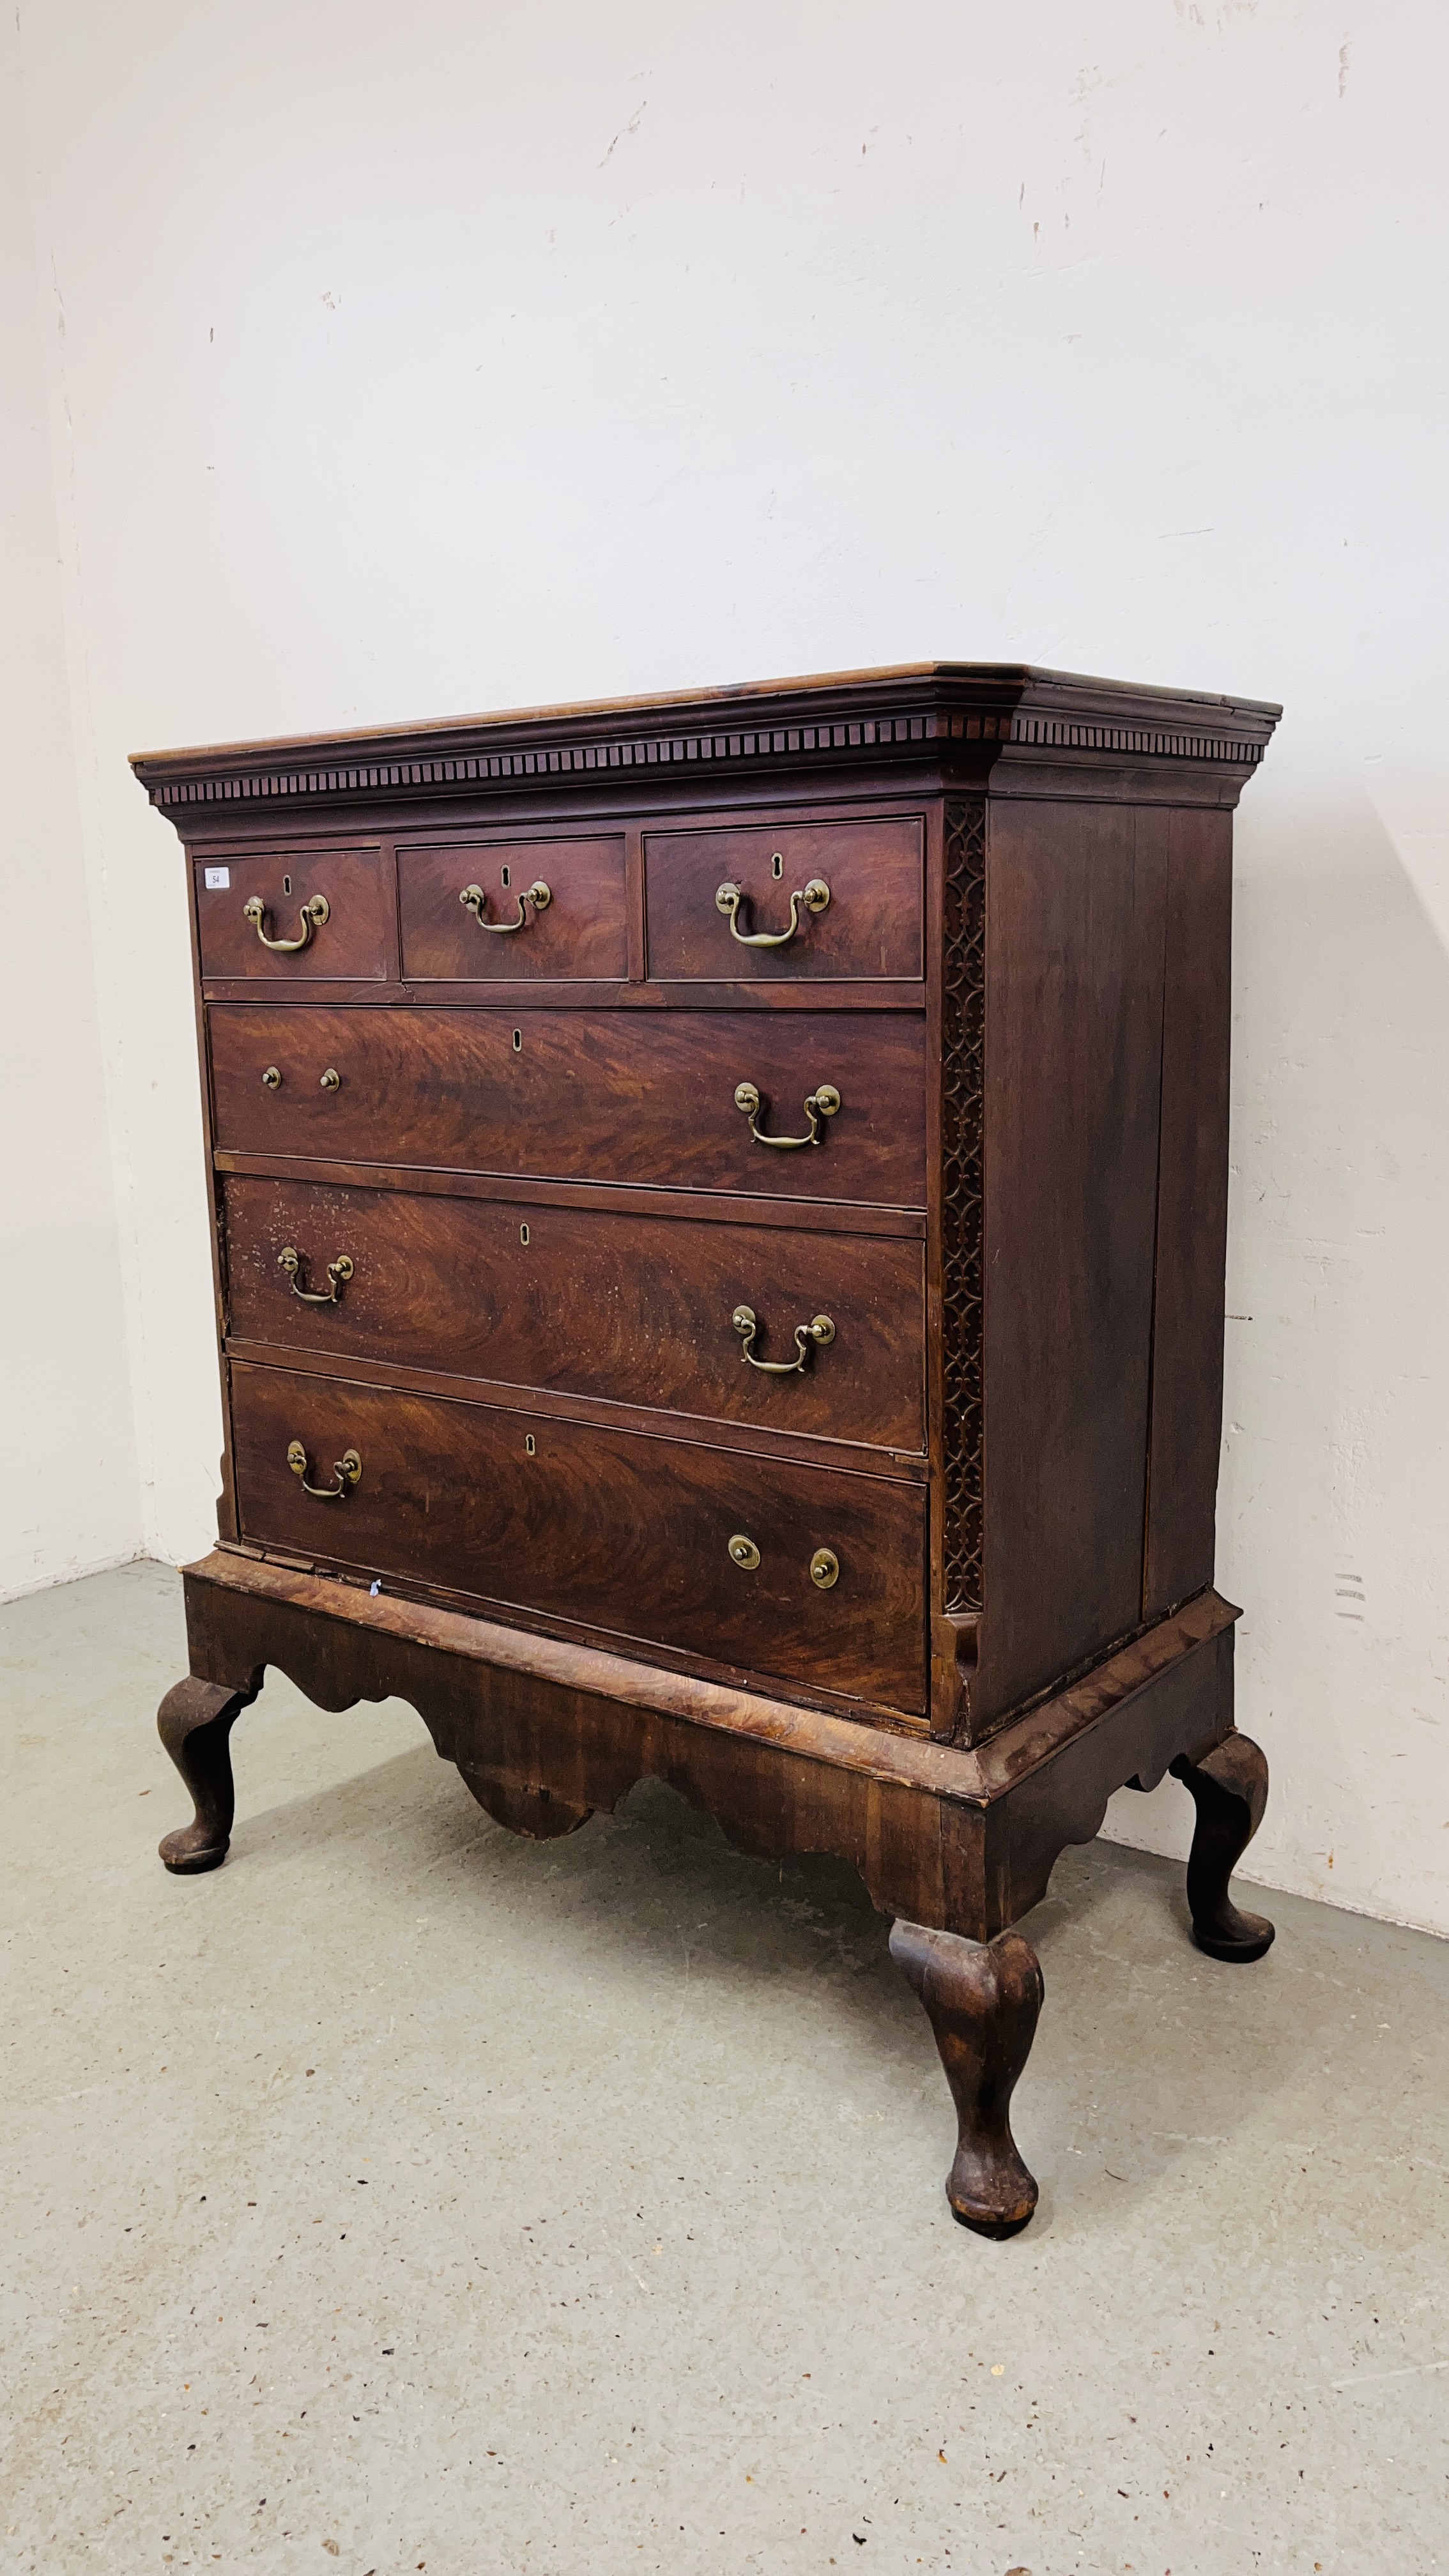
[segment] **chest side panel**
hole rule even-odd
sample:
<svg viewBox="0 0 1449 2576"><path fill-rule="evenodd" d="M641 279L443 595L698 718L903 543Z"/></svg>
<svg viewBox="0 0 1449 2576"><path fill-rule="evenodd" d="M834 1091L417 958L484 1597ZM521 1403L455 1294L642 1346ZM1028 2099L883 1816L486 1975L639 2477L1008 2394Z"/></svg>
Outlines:
<svg viewBox="0 0 1449 2576"><path fill-rule="evenodd" d="M1221 1438L1228 1171L1231 984L1232 816L1207 810L1177 809L1169 814L1159 1206L1153 1337L1151 1426L1143 1618L1154 1618L1213 1582L1216 1491Z"/></svg>
<svg viewBox="0 0 1449 2576"><path fill-rule="evenodd" d="M941 987L942 1461L944 1593L948 1613L979 1613L982 1603L982 1165L985 973L985 800L979 797L951 800L945 808L944 923Z"/></svg>
<svg viewBox="0 0 1449 2576"><path fill-rule="evenodd" d="M983 1617L972 1713L979 1728L1088 1661L1140 1625L1155 1251L1168 815L1160 807L1023 800L990 804L986 864L985 1080L983 1126Z"/></svg>

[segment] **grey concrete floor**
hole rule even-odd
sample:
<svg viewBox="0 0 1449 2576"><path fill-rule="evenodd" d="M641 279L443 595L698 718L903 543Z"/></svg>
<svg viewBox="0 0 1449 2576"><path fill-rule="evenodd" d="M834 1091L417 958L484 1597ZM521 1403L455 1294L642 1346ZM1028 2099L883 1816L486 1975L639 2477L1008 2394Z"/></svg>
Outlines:
<svg viewBox="0 0 1449 2576"><path fill-rule="evenodd" d="M1135 2576L1413 2576L1449 2562L1445 2178L1449 2163L1449 1945L1282 1897L1270 1957L1234 1970L1191 1949L1175 1868L1104 1844L1066 1857L1033 1920L1048 1996L1016 2123L1043 2197L1026 2235L992 2246L955 2228L941 2194L953 2127L929 2032L854 1874L826 1859L778 1867L731 1855L713 1826L652 1783L566 1843L532 1847L492 1825L401 1704L325 1717L276 1677L235 1731L240 1818L227 1867L204 1880L168 1879L153 1846L187 1806L151 1729L155 1700L185 1666L177 1578L142 1565L0 1609L7 1980L3 2245L4 2570L341 2569L353 2576L868 2570Z"/></svg>

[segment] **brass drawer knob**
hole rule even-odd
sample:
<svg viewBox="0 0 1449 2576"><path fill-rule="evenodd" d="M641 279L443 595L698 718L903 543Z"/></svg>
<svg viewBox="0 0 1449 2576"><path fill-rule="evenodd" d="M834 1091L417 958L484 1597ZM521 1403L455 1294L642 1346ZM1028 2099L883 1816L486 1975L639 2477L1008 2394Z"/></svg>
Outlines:
<svg viewBox="0 0 1449 2576"><path fill-rule="evenodd" d="M286 1453L288 1466L301 1482L305 1492L316 1499L343 1499L360 1481L364 1465L356 1449L349 1447L334 1465L333 1472L336 1482L328 1487L316 1487L307 1481L307 1455L304 1445L297 1439L290 1442Z"/></svg>
<svg viewBox="0 0 1449 2576"><path fill-rule="evenodd" d="M302 905L300 913L301 935L294 939L273 938L267 934L265 923L269 913L260 896L253 896L243 906L244 917L253 924L263 946L277 953L295 953L306 949L310 943L315 929L324 925L331 915L327 897L319 894L310 898Z"/></svg>
<svg viewBox="0 0 1449 2576"><path fill-rule="evenodd" d="M328 1067L320 1078L320 1086L325 1092L334 1093L341 1089L341 1076L335 1068Z"/></svg>
<svg viewBox="0 0 1449 2576"><path fill-rule="evenodd" d="M462 890L459 897L461 905L470 911L481 929L497 935L510 935L527 928L531 916L528 907L532 906L535 913L541 913L552 901L550 887L541 878L520 894L518 918L514 921L496 922L484 919L484 909L487 899L483 889L475 883Z"/></svg>
<svg viewBox="0 0 1449 2576"><path fill-rule="evenodd" d="M742 1570L753 1571L759 1567L761 1560L759 1547L745 1534L735 1534L728 1540L728 1553L732 1562Z"/></svg>
<svg viewBox="0 0 1449 2576"><path fill-rule="evenodd" d="M820 1548L812 1555L809 1569L812 1582L821 1590L827 1590L834 1587L840 1576L840 1562L834 1551L828 1548Z"/></svg>
<svg viewBox="0 0 1449 2576"><path fill-rule="evenodd" d="M807 1136L776 1136L762 1133L757 1121L768 1105L754 1083L742 1082L734 1091L734 1106L749 1119L751 1137L761 1145L781 1150L790 1150L819 1145L824 1141L821 1121L833 1118L843 1104L839 1089L828 1083L820 1085L803 1103L811 1127Z"/></svg>
<svg viewBox="0 0 1449 2576"><path fill-rule="evenodd" d="M270 1064L262 1073L261 1080L263 1086L273 1091L281 1087L283 1077L278 1067Z"/></svg>
<svg viewBox="0 0 1449 2576"><path fill-rule="evenodd" d="M278 1255L278 1264L289 1277L292 1293L302 1302L339 1304L343 1285L354 1276L354 1265L350 1256L340 1255L327 1265L326 1275L330 1284L325 1291L309 1291L298 1282L303 1260L294 1247L286 1246Z"/></svg>
<svg viewBox="0 0 1449 2576"><path fill-rule="evenodd" d="M727 881L718 887L715 898L717 909L728 921L732 937L741 944L764 948L783 948L792 942L800 925L800 906L813 916L828 908L831 898L828 883L820 878L811 878L804 887L791 894L789 925L780 933L742 931L737 924L740 905L750 901L738 884Z"/></svg>
<svg viewBox="0 0 1449 2576"><path fill-rule="evenodd" d="M803 1373L815 1350L829 1345L835 1339L836 1329L829 1315L818 1314L807 1324L798 1325L795 1329L796 1358L788 1362L769 1361L756 1358L753 1345L760 1329L755 1310L743 1304L734 1309L731 1324L743 1341L742 1359L763 1373L776 1374Z"/></svg>

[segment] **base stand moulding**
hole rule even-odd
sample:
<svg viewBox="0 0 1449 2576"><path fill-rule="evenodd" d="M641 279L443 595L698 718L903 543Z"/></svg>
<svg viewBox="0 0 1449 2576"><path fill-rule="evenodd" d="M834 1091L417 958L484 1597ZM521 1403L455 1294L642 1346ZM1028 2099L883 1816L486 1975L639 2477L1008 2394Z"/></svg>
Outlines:
<svg viewBox="0 0 1449 2576"><path fill-rule="evenodd" d="M1029 2055L1044 1995L1040 1964L1017 1924L1043 1896L1061 1850L1093 1839L1116 1788L1151 1789L1171 1770L1197 1806L1186 1890L1197 1944L1219 1961L1257 1960L1273 1941L1273 1925L1231 1904L1229 1875L1263 1817L1268 1769L1259 1748L1232 1728L1233 1607L1210 1590L973 1750L912 1737L430 1606L363 1593L356 1586L219 1551L184 1572L191 1673L162 1700L158 1729L194 1801L194 1823L164 1838L160 1856L173 1873L208 1872L225 1859L234 1809L229 1734L273 1665L328 1711L396 1696L410 1702L487 1813L518 1834L550 1840L615 1807L640 1777L657 1777L716 1818L735 1847L763 1857L830 1852L855 1865L878 1909L895 1917L890 1948L930 2020L957 2112L960 2138L946 2190L955 2218L983 2236L1009 2237L1030 2220L1038 2194L1009 2128L1010 2097Z"/></svg>

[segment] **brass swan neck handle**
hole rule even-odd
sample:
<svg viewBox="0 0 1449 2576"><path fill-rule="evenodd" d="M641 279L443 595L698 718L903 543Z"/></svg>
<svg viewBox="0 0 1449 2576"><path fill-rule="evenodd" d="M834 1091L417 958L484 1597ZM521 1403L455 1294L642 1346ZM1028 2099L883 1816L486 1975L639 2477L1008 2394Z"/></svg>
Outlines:
<svg viewBox="0 0 1449 2576"><path fill-rule="evenodd" d="M339 1255L327 1265L326 1275L330 1284L326 1290L310 1291L298 1283L303 1259L294 1247L288 1245L279 1253L278 1264L289 1277L292 1293L302 1302L339 1304L343 1285L354 1276L354 1265L350 1256Z"/></svg>
<svg viewBox="0 0 1449 2576"><path fill-rule="evenodd" d="M836 1327L828 1315L818 1314L807 1324L800 1324L795 1329L796 1357L790 1361L766 1361L756 1357L753 1346L760 1330L755 1311L743 1303L734 1310L731 1323L743 1342L742 1359L763 1373L776 1374L803 1373L817 1348L825 1348L835 1339Z"/></svg>
<svg viewBox="0 0 1449 2576"><path fill-rule="evenodd" d="M343 1499L360 1481L363 1471L363 1463L357 1449L349 1447L334 1465L333 1472L337 1482L329 1487L316 1487L307 1481L307 1453L302 1441L294 1439L289 1444L287 1451L287 1464L301 1482L305 1492L316 1499Z"/></svg>
<svg viewBox="0 0 1449 2576"><path fill-rule="evenodd" d="M793 892L790 898L790 919L786 929L778 933L742 931L737 924L740 904L750 902L740 885L727 881L717 888L715 899L717 909L728 921L732 937L741 944L761 948L781 949L792 942L800 925L800 907L815 916L828 908L831 898L828 883L819 877L810 879L804 887Z"/></svg>
<svg viewBox="0 0 1449 2576"><path fill-rule="evenodd" d="M749 1119L751 1136L758 1144L780 1150L794 1150L823 1143L822 1121L834 1118L842 1104L841 1094L835 1086L824 1082L803 1103L811 1131L805 1136L779 1136L762 1133L757 1121L769 1104L753 1083L743 1082L736 1087L733 1097L736 1108Z"/></svg>
<svg viewBox="0 0 1449 2576"><path fill-rule="evenodd" d="M532 906L535 914L547 909L552 899L550 887L540 878L520 894L518 918L513 921L490 921L484 918L484 908L487 898L483 889L475 883L460 891L460 904L472 913L480 929L495 935L512 935L526 928L531 917L528 907Z"/></svg>
<svg viewBox="0 0 1449 2576"><path fill-rule="evenodd" d="M294 939L273 938L268 935L265 925L269 910L260 896L253 896L243 905L243 915L254 927L263 946L277 953L295 953L306 949L310 944L315 929L325 925L330 916L330 905L325 895L318 894L306 900L300 910L301 935Z"/></svg>

